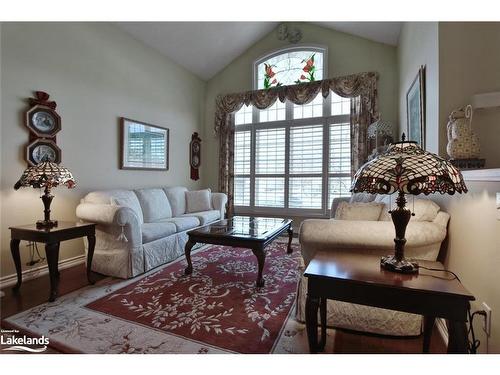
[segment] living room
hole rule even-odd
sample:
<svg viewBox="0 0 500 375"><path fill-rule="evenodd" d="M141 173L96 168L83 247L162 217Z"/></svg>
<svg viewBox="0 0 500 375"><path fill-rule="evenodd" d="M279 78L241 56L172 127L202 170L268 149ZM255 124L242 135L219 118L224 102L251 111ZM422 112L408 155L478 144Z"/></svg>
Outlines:
<svg viewBox="0 0 500 375"><path fill-rule="evenodd" d="M500 352L500 291L494 276L500 263L500 162L498 121L500 117L499 22L465 13L423 22L422 14L411 21L397 8L390 18L366 15L358 20L317 21L290 17L260 20L254 15L244 22L228 12L227 19L205 16L202 8L194 18L159 20L146 11L140 19L129 14L106 18L41 17L2 19L0 26L0 267L2 354L23 353L9 358L13 365L36 352L47 354L83 353L228 354L401 354L394 361L409 359L404 354L479 353L495 359Z"/></svg>

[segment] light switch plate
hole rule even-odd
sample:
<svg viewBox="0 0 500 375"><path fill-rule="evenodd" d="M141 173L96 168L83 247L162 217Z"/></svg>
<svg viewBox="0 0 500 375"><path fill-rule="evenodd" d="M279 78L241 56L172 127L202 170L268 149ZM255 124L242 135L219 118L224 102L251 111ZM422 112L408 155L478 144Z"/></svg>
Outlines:
<svg viewBox="0 0 500 375"><path fill-rule="evenodd" d="M496 199L497 215L497 219L500 220L500 194L498 191L496 194Z"/></svg>

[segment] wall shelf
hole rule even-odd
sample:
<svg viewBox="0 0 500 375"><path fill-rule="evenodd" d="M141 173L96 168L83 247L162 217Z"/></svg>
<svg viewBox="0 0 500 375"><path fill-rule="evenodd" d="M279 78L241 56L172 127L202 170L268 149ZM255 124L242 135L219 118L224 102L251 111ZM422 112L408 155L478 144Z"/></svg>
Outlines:
<svg viewBox="0 0 500 375"><path fill-rule="evenodd" d="M496 182L496 181L500 182L500 168L495 168L491 169L487 169L465 170L461 170L463 176L466 181L489 181Z"/></svg>

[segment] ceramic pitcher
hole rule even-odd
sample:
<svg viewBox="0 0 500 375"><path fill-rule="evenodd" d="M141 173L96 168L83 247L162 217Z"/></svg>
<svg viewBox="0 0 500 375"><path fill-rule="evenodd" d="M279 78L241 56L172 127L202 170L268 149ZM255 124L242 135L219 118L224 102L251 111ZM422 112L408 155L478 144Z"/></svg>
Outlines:
<svg viewBox="0 0 500 375"><path fill-rule="evenodd" d="M479 139L472 129L472 105L467 105L466 107L455 110L450 114L447 126L447 135L448 137L447 152L451 159L467 159L478 158L480 154L480 148Z"/></svg>

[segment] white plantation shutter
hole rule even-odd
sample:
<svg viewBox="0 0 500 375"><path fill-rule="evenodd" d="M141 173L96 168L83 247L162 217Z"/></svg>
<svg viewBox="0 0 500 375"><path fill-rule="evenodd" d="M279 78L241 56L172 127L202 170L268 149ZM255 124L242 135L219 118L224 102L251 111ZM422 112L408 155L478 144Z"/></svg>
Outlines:
<svg viewBox="0 0 500 375"><path fill-rule="evenodd" d="M297 208L320 209L322 206L322 180L323 158L323 125L302 126L292 127L290 131L290 163L289 171L290 175L289 190L289 208Z"/></svg>
<svg viewBox="0 0 500 375"><path fill-rule="evenodd" d="M235 132L235 141L234 164L234 174L250 174L251 142L251 131L243 131L241 132Z"/></svg>
<svg viewBox="0 0 500 375"><path fill-rule="evenodd" d="M255 201L255 205L259 207L284 207L284 177L256 177L255 190L256 188Z"/></svg>
<svg viewBox="0 0 500 375"><path fill-rule="evenodd" d="M292 127L290 131L290 174L309 174L313 173L322 174L323 145L323 125L317 125L309 126Z"/></svg>
<svg viewBox="0 0 500 375"><path fill-rule="evenodd" d="M329 166L328 199L329 205L334 198L346 196L350 196L351 172L351 142L350 123L341 123L331 124L329 128L330 138Z"/></svg>
<svg viewBox="0 0 500 375"><path fill-rule="evenodd" d="M350 196L351 172L351 152L350 99L336 95L325 99L319 94L314 100L305 105L296 105L290 102L273 104L270 108L261 111L256 108L244 107L235 114L234 184L234 193L235 213L243 215L259 215L264 216L268 214L292 216L306 214L327 216L333 197Z"/></svg>
<svg viewBox="0 0 500 375"><path fill-rule="evenodd" d="M351 157L350 134L350 127L349 123L330 124L330 142L329 173L346 173L350 174L351 170Z"/></svg>
<svg viewBox="0 0 500 375"><path fill-rule="evenodd" d="M257 130L256 135L256 174L283 174L285 170L285 128L278 128L276 129L267 129Z"/></svg>

